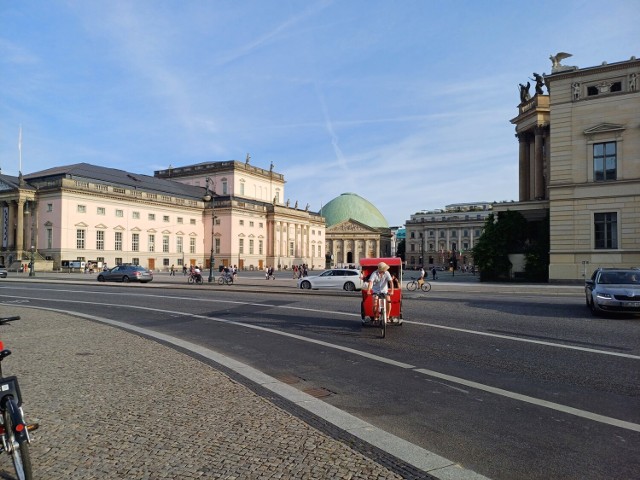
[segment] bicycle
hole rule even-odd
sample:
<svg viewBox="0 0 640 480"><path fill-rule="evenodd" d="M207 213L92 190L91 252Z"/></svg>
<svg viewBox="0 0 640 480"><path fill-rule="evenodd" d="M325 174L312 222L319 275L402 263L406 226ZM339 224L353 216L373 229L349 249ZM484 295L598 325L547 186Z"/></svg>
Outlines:
<svg viewBox="0 0 640 480"><path fill-rule="evenodd" d="M373 295L377 298L377 306L374 306L374 312L376 307L378 310L378 320L380 323L381 334L381 338L385 338L386 334L387 320L387 293L377 293Z"/></svg>
<svg viewBox="0 0 640 480"><path fill-rule="evenodd" d="M412 279L412 281L408 282L407 285L407 290L410 291L415 291L416 289L420 289L425 292L427 292L431 290L431 285L428 281L424 280L421 286L417 279Z"/></svg>
<svg viewBox="0 0 640 480"><path fill-rule="evenodd" d="M18 480L31 480L33 476L29 449L30 439L29 432L37 429L39 424L26 424L22 407L22 399L18 383L17 376L4 377L2 370L2 361L11 354L10 350L4 348L3 344L0 340L0 438L1 442L0 453L5 452L11 457ZM20 316L0 318L0 325L4 325L11 321L19 320Z"/></svg>
<svg viewBox="0 0 640 480"><path fill-rule="evenodd" d="M221 285L232 285L233 283L233 276L230 274L224 274L220 276L219 275L218 283Z"/></svg>
<svg viewBox="0 0 640 480"><path fill-rule="evenodd" d="M201 274L192 273L194 274L190 274L188 278L188 283L191 284L203 284L203 278Z"/></svg>

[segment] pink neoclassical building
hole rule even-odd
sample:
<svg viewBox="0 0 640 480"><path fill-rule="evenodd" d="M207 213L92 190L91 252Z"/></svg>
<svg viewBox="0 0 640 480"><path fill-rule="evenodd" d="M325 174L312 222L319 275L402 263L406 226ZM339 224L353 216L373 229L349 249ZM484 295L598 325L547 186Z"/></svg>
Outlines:
<svg viewBox="0 0 640 480"><path fill-rule="evenodd" d="M204 163L159 171L150 176L82 163L54 168L18 177L0 175L0 262L13 271L29 262L32 254L38 271L57 270L70 261L94 262L111 266L122 263L136 263L157 271L196 263L208 269L213 256L215 268L221 265L234 265L246 269L261 269L267 266L287 268L304 262L312 268L322 268L325 264L325 218L296 203L292 206L285 198L284 175L251 165L248 160L244 162L232 161Z"/></svg>

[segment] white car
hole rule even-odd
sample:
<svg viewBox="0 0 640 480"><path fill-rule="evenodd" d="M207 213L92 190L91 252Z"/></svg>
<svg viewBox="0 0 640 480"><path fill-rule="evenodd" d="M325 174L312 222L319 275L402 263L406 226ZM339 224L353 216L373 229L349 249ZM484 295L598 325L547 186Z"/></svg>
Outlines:
<svg viewBox="0 0 640 480"><path fill-rule="evenodd" d="M298 280L298 286L302 289L341 289L347 291L353 291L360 290L362 286L361 272L356 269L331 269L323 272L318 275L303 277Z"/></svg>

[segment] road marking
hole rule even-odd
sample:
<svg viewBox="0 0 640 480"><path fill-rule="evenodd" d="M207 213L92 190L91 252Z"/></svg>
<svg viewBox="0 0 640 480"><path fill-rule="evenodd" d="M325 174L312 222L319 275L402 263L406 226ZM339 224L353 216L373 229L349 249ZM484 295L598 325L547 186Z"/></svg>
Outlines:
<svg viewBox="0 0 640 480"><path fill-rule="evenodd" d="M342 351L401 368L408 369L433 377L442 379L453 383L470 387L498 395L558 411L572 415L626 429L640 432L640 425L587 411L524 395L472 381L430 370L421 368L366 352L286 332L266 327L258 326L221 318L142 306L135 306L74 300L54 299L46 299L42 301L71 303L134 309L157 312L179 316L198 318L266 332ZM132 329L142 327L128 326ZM113 320L108 321L115 323L120 323Z"/></svg>

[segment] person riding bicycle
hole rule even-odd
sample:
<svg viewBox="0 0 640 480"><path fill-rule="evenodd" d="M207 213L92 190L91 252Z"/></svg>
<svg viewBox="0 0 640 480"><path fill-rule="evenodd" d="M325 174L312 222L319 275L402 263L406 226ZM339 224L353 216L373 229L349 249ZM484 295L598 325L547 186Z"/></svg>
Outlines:
<svg viewBox="0 0 640 480"><path fill-rule="evenodd" d="M200 267L196 266L193 268L192 275L196 280L198 279L202 279Z"/></svg>
<svg viewBox="0 0 640 480"><path fill-rule="evenodd" d="M368 294L384 294L387 300L386 304L387 318L390 318L391 304L391 296L394 292L394 287L391 275L388 271L390 267L384 262L380 262L377 269L369 278ZM376 296L374 306L374 320L378 320L379 311L378 304L378 299Z"/></svg>
<svg viewBox="0 0 640 480"><path fill-rule="evenodd" d="M425 279L426 271L425 273L424 267L421 267L420 270L420 276L418 280L417 279L418 287L419 288L421 288L424 283Z"/></svg>

